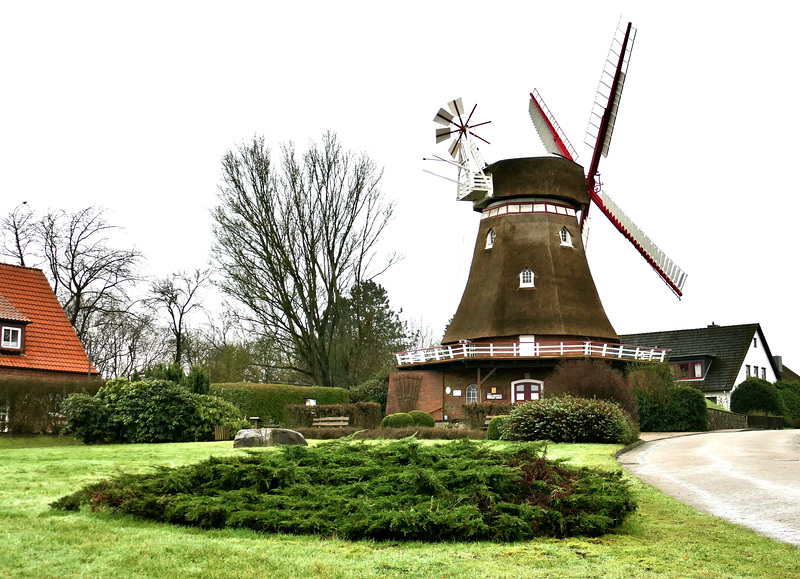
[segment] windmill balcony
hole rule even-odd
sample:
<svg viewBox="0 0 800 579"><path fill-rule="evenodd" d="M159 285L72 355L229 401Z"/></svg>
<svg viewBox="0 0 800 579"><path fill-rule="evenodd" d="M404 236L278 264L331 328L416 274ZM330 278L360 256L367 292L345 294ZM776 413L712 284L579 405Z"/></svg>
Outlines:
<svg viewBox="0 0 800 579"><path fill-rule="evenodd" d="M397 366L442 362L453 360L480 358L510 359L517 358L584 358L588 357L615 360L664 362L669 350L661 348L652 348L592 341L562 341L555 342L461 343L396 353Z"/></svg>

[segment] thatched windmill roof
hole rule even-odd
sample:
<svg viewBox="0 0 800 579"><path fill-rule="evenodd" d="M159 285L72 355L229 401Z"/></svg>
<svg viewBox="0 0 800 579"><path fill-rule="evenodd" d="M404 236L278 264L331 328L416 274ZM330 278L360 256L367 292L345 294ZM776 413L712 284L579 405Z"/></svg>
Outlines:
<svg viewBox="0 0 800 579"><path fill-rule="evenodd" d="M444 344L465 340L517 341L520 335L535 335L537 340L590 338L605 341L618 341L617 335L607 318L588 267L575 211L584 209L589 199L582 167L560 156L503 160L491 165L485 170L493 176L495 201L484 209L467 285L459 307L444 337ZM520 272L528 268L534 273L534 287L520 287ZM562 245L561 231L564 227L570 235L571 245ZM491 228L495 234L493 246L487 250L485 242ZM509 211L489 217L489 211L505 206ZM550 211L553 206L561 207L558 212ZM540 210L526 211L530 205ZM510 204L518 206L513 212ZM547 201L547 210L541 210Z"/></svg>

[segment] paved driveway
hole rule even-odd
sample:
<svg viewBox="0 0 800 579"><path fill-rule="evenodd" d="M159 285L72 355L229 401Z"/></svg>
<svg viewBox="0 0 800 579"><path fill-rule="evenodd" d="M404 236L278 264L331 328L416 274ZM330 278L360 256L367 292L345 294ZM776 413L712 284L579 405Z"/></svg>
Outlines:
<svg viewBox="0 0 800 579"><path fill-rule="evenodd" d="M702 511L750 528L759 533L800 547L800 433L795 430L774 431L727 431L669 438L648 442L620 456L618 460L630 473L680 501Z"/></svg>

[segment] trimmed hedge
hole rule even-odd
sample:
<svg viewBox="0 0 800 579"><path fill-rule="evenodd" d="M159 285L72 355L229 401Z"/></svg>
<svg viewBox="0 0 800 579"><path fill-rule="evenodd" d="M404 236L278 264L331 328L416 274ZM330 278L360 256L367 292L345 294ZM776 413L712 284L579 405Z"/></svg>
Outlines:
<svg viewBox="0 0 800 579"><path fill-rule="evenodd" d="M350 426L355 428L368 429L379 428L381 421L381 408L378 403L370 402L357 402L359 403L319 405L314 406L300 405L287 405L285 412L286 419L285 423L288 428L310 428L315 418L338 416L348 416L350 420Z"/></svg>
<svg viewBox="0 0 800 579"><path fill-rule="evenodd" d="M408 413L413 419L416 426L419 426L431 428L435 427L435 421L431 415L423 411L413 410Z"/></svg>
<svg viewBox="0 0 800 579"><path fill-rule="evenodd" d="M302 428L297 430L307 439L327 440L351 437L359 440L363 439L376 440L381 439L385 440L411 438L430 440L459 440L463 439L480 440L484 439L484 432L480 430L463 428L434 428L416 426L403 428L379 428L367 430L352 428Z"/></svg>
<svg viewBox="0 0 800 579"><path fill-rule="evenodd" d="M487 416L508 415L513 405L509 404L488 402L477 402L462 405L465 417L471 428L483 428Z"/></svg>
<svg viewBox="0 0 800 579"><path fill-rule="evenodd" d="M491 419L487 428L486 436L487 440L500 440L507 427L508 415L502 415L500 416L496 416Z"/></svg>
<svg viewBox="0 0 800 579"><path fill-rule="evenodd" d="M381 428L406 428L415 426L414 418L409 413L396 413L385 416L381 423Z"/></svg>
<svg viewBox="0 0 800 579"><path fill-rule="evenodd" d="M617 404L611 401L580 398L566 395L561 397L539 400L516 405L509 416L503 439L518 441L527 441L548 440L554 442L573 442L630 444L638 439L639 432L630 416Z"/></svg>
<svg viewBox="0 0 800 579"><path fill-rule="evenodd" d="M313 386L309 387L278 384L232 383L211 384L210 393L226 400L238 407L248 416L258 416L264 423L269 421L279 424L284 424L287 418L285 409L287 405L304 405L307 399L314 399L318 405L345 404L349 403L349 393L346 389Z"/></svg>
<svg viewBox="0 0 800 579"><path fill-rule="evenodd" d="M65 424L61 410L61 404L71 394L83 392L88 395L94 395L104 384L103 380L86 378L64 380L17 378L0 378L0 407L6 407L8 411L6 424L0 424L0 428L5 427L9 433L18 434L58 433Z"/></svg>

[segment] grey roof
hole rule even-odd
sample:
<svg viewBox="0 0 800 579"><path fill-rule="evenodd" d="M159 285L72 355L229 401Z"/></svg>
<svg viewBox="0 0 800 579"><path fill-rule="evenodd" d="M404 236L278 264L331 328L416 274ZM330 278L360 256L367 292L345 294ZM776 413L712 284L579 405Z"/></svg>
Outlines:
<svg viewBox="0 0 800 579"><path fill-rule="evenodd" d="M776 376L780 376L758 323L732 326L719 326L713 325L703 328L620 335L621 342L627 344L671 349L668 359L672 361L681 360L701 360L709 357L710 362L703 380L690 382L693 386L706 391L728 391L734 387L737 376L754 337L759 333L759 339L772 363Z"/></svg>

